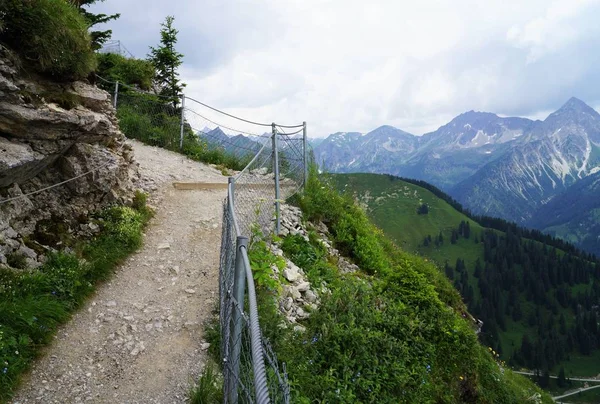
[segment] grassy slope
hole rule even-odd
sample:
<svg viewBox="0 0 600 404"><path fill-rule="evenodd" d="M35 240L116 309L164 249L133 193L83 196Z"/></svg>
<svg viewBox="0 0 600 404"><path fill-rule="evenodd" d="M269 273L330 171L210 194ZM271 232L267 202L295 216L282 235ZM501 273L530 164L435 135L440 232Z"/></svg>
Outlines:
<svg viewBox="0 0 600 404"><path fill-rule="evenodd" d="M384 233L407 251L414 252L429 258L442 265L447 261L450 265L454 266L458 257L464 259L471 278L476 298L479 296L479 289L473 274L475 261L479 258L483 263L483 245L474 243L474 236L478 237L486 229L458 211L426 189L389 176L374 174L338 174L330 176L338 190L353 193L375 224L382 229ZM570 360L563 363L566 369L570 369L572 374L592 376L600 373L600 361L597 354L588 357L572 355ZM500 334L500 339L506 357L510 356L514 347L519 347L524 333L528 329L521 323L515 323L507 316L507 331ZM456 244L450 244L451 229L455 229L462 220L471 222L471 239L460 238ZM445 242L439 247L432 245L427 247L423 246L423 238L428 235L435 237L441 230ZM423 202L429 206L429 213L425 215L417 215L417 209ZM525 319L529 311L534 309L532 304L522 300L522 305ZM577 287L584 288L588 285L579 285ZM557 366L554 372L559 372Z"/></svg>
<svg viewBox="0 0 600 404"><path fill-rule="evenodd" d="M543 394L526 379L504 369L478 341L464 311L464 307L456 291L438 268L422 258L398 249L366 216L350 199L340 196L329 184L318 179L313 169L304 193L299 202L307 221L322 221L327 225L336 248L359 264L361 271L354 274L339 274L334 260L328 257L322 244L310 234L311 242L306 242L302 237L288 236L283 242L283 252L305 271L311 283L319 285L325 279L331 292L323 294L320 308L304 323L307 333L295 335L291 342L297 338L306 339L301 343L288 344L276 335L282 332L269 328L263 331L278 352L279 359L286 362L293 391L303 397L296 397L296 402L422 402L521 403L538 396L539 402L552 402L549 396ZM250 262L257 265L254 253Z"/></svg>
<svg viewBox="0 0 600 404"><path fill-rule="evenodd" d="M456 228L460 221L470 221L472 235L479 235L484 228L477 224L429 191L415 185L396 179L391 181L390 177L373 174L343 174L333 176L339 190L348 190L359 193L359 202L378 226L400 246L406 251L422 253L426 251L428 256L442 263L447 260L453 265L458 257L464 258L467 263L474 262L479 257L483 258L483 254L478 254L471 241L461 239L455 246L450 243L451 230ZM435 236L441 231L445 241L443 248L427 247L422 246L424 237L428 235ZM429 215L417 215L417 209L423 202L429 206Z"/></svg>

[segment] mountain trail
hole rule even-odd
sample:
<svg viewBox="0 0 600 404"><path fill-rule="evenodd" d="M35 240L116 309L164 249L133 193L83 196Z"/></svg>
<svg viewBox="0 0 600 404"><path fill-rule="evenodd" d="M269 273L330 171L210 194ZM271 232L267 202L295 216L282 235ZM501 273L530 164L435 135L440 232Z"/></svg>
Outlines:
<svg viewBox="0 0 600 404"><path fill-rule="evenodd" d="M227 179L217 170L169 151L144 145L136 141L127 141L132 145L146 188L151 189L149 204L155 206L156 214L146 230L143 247L124 262L109 281L99 286L96 292L73 317L71 321L59 329L53 341L25 377L12 403L178 403L186 401L189 388L199 376L206 358L207 343L203 340L203 327L218 299L218 273L221 230L222 201L226 194L226 189L198 190L175 190L173 181L201 181L226 183Z"/></svg>

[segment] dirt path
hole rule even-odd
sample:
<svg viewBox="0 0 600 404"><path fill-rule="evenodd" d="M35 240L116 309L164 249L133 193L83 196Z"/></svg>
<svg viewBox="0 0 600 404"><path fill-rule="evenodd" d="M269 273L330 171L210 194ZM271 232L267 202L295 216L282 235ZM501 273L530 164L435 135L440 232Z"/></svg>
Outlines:
<svg viewBox="0 0 600 404"><path fill-rule="evenodd" d="M175 190L172 181L197 181L226 182L226 178L213 168L186 159L175 153L131 142L147 188L154 189L149 202L156 207L156 214L147 230L143 248L122 265L110 281L100 287L96 293L68 323L57 332L56 339L26 377L13 403L179 403L186 401L188 388L198 376L205 360L207 347L203 338L203 322L209 317L218 297L218 272L222 203L227 190Z"/></svg>

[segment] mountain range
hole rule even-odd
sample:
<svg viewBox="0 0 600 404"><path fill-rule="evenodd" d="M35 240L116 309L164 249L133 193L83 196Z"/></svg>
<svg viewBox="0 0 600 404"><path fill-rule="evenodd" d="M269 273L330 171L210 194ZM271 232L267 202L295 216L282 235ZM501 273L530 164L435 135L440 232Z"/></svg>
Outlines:
<svg viewBox="0 0 600 404"><path fill-rule="evenodd" d="M501 117L493 113L469 111L458 116L435 131L419 137L390 126L382 126L368 133L340 132L330 135L315 148L315 158L324 170L341 173L356 172L384 173L427 181L444 190L474 213L498 217L554 233L600 255L600 209L598 205L600 166L600 114L577 98L571 98L559 109L542 121L515 117ZM573 207L568 215L560 212L569 201Z"/></svg>
<svg viewBox="0 0 600 404"><path fill-rule="evenodd" d="M223 149L226 152L241 157L248 155L253 155L261 148L263 143L259 142L248 136L244 136L243 134L230 135L226 134L219 126L213 129L206 127L203 130L198 132L197 134L201 139L205 140L210 147Z"/></svg>

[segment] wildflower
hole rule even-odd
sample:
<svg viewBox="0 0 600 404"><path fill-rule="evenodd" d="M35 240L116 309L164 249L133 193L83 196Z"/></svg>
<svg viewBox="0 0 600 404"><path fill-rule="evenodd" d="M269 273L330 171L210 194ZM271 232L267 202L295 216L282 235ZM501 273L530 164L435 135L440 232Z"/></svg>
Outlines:
<svg viewBox="0 0 600 404"><path fill-rule="evenodd" d="M461 380L464 380L463 376L459 376L460 381Z"/></svg>
<svg viewBox="0 0 600 404"><path fill-rule="evenodd" d="M3 373L6 374L8 370L8 368L6 367L3 368Z"/></svg>

